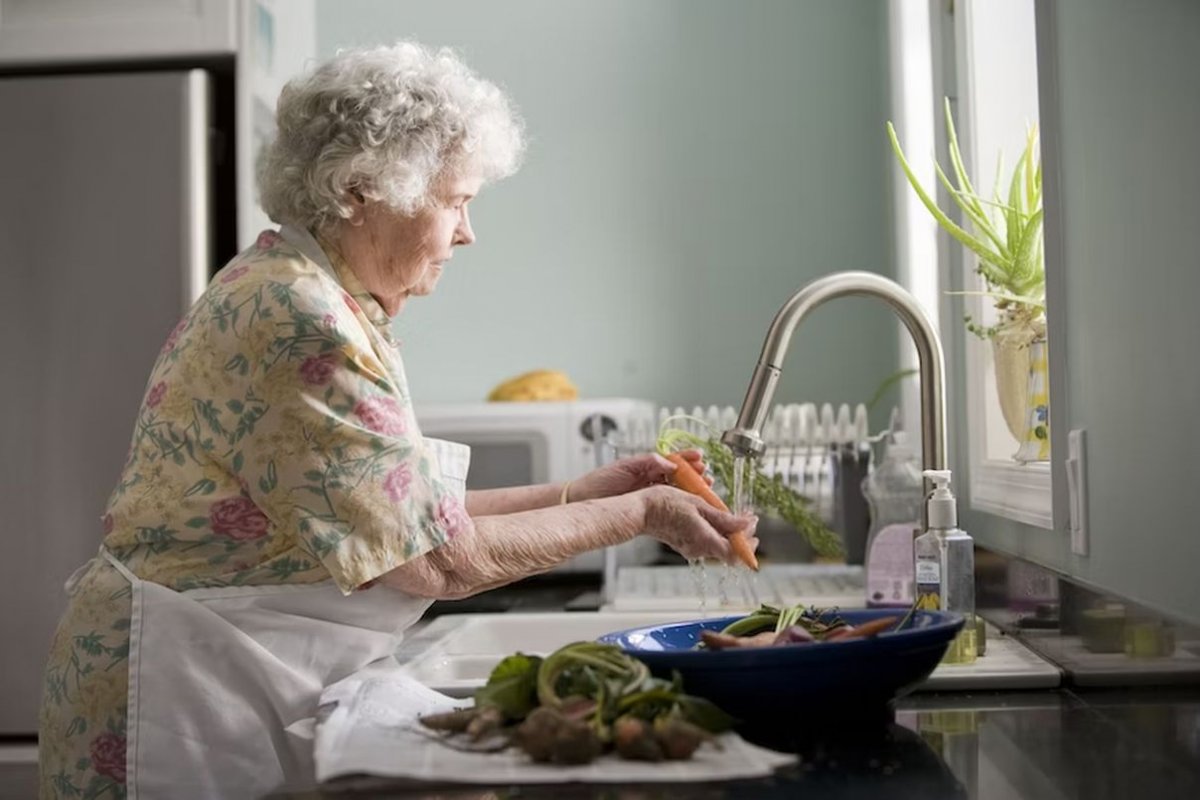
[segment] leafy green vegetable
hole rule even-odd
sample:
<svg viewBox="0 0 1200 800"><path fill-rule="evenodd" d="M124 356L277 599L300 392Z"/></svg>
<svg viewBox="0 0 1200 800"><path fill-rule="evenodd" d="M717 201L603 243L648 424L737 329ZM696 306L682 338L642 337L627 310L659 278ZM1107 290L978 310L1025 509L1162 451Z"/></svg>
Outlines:
<svg viewBox="0 0 1200 800"><path fill-rule="evenodd" d="M475 693L475 707L421 718L422 725L441 734L448 746L479 752L494 752L496 738L519 745L533 760L554 763L585 763L613 746L625 757L639 757L631 750L621 748L614 731L636 723L644 736L652 733L665 758L688 758L702 742L732 727L734 719L707 700L685 694L678 671L668 680L652 677L646 665L612 645L582 641L566 645L543 658L518 653L504 658L492 671L486 684Z"/></svg>
<svg viewBox="0 0 1200 800"><path fill-rule="evenodd" d="M799 604L782 609L764 604L747 616L737 620L725 627L721 633L739 636L746 636L768 630L779 632L795 625L800 625L818 638L832 629L845 625L845 621L837 614L837 609L823 609Z"/></svg>
<svg viewBox="0 0 1200 800"><path fill-rule="evenodd" d="M732 728L736 720L710 701L704 698L688 695L680 696L678 703L680 711L687 720L709 732L718 733Z"/></svg>
<svg viewBox="0 0 1200 800"><path fill-rule="evenodd" d="M538 704L537 689L537 677L543 661L541 657L516 653L501 660L493 669L485 685L476 690L474 697L477 708L496 707L508 720L521 720Z"/></svg>
<svg viewBox="0 0 1200 800"><path fill-rule="evenodd" d="M820 557L834 557L844 555L844 549L840 535L828 527L809 507L810 501L786 485L780 475L770 476L758 469L747 466L744 476L749 490L749 503L760 513L776 515L796 528ZM700 449L722 485L728 489L734 486L734 456L731 450L714 436L703 438L683 429L671 427L673 421L692 417L671 417L664 421L657 442L658 450L664 454L690 448Z"/></svg>
<svg viewBox="0 0 1200 800"><path fill-rule="evenodd" d="M764 606L757 611L726 626L721 632L738 636L748 636L768 630L777 630L777 622L780 617L779 610ZM770 612L763 611L770 608Z"/></svg>

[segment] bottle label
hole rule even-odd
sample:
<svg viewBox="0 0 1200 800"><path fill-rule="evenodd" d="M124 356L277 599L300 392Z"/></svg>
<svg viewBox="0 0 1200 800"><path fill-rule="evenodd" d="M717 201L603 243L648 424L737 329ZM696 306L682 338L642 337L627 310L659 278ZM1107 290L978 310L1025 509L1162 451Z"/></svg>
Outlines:
<svg viewBox="0 0 1200 800"><path fill-rule="evenodd" d="M939 558L919 557L915 563L916 607L921 610L940 610L942 606L941 589L941 567Z"/></svg>
<svg viewBox="0 0 1200 800"><path fill-rule="evenodd" d="M874 607L910 607L914 600L914 589L913 529L916 523L902 524L897 523L883 527L872 540L866 562L867 584L867 605Z"/></svg>

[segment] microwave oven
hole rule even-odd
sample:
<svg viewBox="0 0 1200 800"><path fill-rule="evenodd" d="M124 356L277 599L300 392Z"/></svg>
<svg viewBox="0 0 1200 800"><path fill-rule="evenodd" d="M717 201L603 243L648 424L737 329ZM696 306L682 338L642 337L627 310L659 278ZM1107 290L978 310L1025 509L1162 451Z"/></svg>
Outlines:
<svg viewBox="0 0 1200 800"><path fill-rule="evenodd" d="M417 424L424 435L465 444L472 448L466 486L470 490L572 481L612 459L613 449L605 446L605 437L637 435L639 441L652 441L657 422L657 406L649 401L627 398L604 398L572 401L457 403L416 406ZM641 535L615 549L617 566L652 563L660 555L657 541ZM600 572L604 566L603 553L598 551L579 555L553 570L569 572Z"/></svg>

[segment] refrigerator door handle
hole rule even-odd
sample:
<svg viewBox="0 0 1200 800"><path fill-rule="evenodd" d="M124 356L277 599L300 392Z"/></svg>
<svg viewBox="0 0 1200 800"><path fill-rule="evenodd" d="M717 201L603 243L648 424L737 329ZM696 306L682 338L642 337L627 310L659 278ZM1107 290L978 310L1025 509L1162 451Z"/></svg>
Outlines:
<svg viewBox="0 0 1200 800"><path fill-rule="evenodd" d="M211 155L209 147L211 96L210 77L202 68L187 71L183 99L183 124L182 129L184 157L181 162L183 201L181 205L181 258L182 314L189 310L206 288L212 255L211 248Z"/></svg>

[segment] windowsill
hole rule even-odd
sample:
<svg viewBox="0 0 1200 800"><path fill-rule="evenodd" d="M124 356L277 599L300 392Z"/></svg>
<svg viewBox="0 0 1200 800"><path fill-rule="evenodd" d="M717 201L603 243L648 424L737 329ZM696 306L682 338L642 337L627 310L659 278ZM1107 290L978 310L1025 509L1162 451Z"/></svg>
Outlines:
<svg viewBox="0 0 1200 800"><path fill-rule="evenodd" d="M972 508L1045 529L1053 530L1052 487L1050 464L1046 462L1027 464L990 460L972 465L970 480L970 503Z"/></svg>

